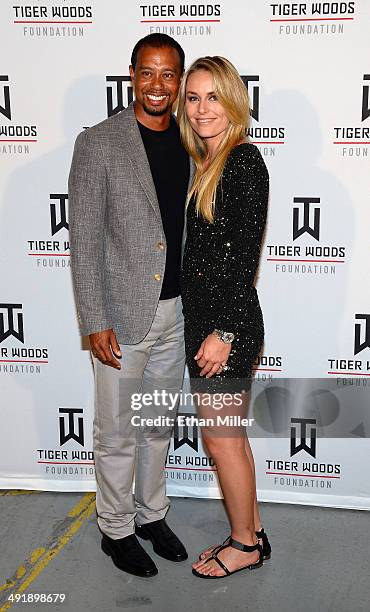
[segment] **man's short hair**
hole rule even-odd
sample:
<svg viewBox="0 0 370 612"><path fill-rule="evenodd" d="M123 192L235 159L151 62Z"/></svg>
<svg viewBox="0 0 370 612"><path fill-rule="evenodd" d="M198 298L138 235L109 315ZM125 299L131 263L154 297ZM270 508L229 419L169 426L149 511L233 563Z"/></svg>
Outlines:
<svg viewBox="0 0 370 612"><path fill-rule="evenodd" d="M170 47L175 49L178 53L180 61L181 72L183 72L185 63L185 55L184 51L179 43L174 39L166 34L162 33L154 33L146 36L138 41L134 47L131 57L131 64L134 70L136 66L137 60L137 56L140 49L144 47L155 47L159 48L164 47Z"/></svg>

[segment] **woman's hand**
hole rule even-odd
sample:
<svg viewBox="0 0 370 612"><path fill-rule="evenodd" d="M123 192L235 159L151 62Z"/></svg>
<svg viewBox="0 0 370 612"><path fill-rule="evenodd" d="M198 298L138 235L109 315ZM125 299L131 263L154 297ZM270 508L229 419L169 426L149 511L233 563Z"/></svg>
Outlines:
<svg viewBox="0 0 370 612"><path fill-rule="evenodd" d="M222 366L225 366L231 350L231 344L224 343L211 333L202 343L195 357L201 370L200 375L208 378L222 371Z"/></svg>

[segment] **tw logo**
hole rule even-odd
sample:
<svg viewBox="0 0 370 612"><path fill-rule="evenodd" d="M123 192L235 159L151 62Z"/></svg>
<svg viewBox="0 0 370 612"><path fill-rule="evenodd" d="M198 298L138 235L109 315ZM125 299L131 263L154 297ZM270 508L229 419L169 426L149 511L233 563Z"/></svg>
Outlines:
<svg viewBox="0 0 370 612"><path fill-rule="evenodd" d="M52 236L53 236L63 228L69 229L69 225L67 219L66 203L68 199L68 194L50 194L50 200L57 200L58 204L51 202L50 205L51 232Z"/></svg>
<svg viewBox="0 0 370 612"><path fill-rule="evenodd" d="M68 440L73 439L82 446L84 446L84 432L83 417L79 417L75 419L75 415L82 414L84 409L70 408L59 408L59 414L69 416L59 416L59 430L60 446L63 446Z"/></svg>
<svg viewBox="0 0 370 612"><path fill-rule="evenodd" d="M174 428L174 449L175 451L182 446L186 444L191 447L194 451L198 452L198 443L197 426L193 424L190 428L189 425L179 426L177 420L176 420ZM177 413L182 416L189 417L189 414L185 413ZM191 435L189 435L189 430L191 430Z"/></svg>
<svg viewBox="0 0 370 612"><path fill-rule="evenodd" d="M354 355L355 355L367 348L370 348L370 314L355 314L355 319L364 321L361 323L355 323L354 332ZM361 341L361 336L363 337L363 341Z"/></svg>
<svg viewBox="0 0 370 612"><path fill-rule="evenodd" d="M133 101L133 90L130 76L106 76L106 83L112 83L112 85L107 85L107 116L110 117L120 112Z"/></svg>
<svg viewBox="0 0 370 612"><path fill-rule="evenodd" d="M303 211L303 224L299 225L299 220L300 212L298 207L293 207L293 240L295 240L304 233L308 233L318 241L319 241L320 227L320 208L314 208L313 225L310 225L310 204L320 203L320 198L314 198L296 197L292 200L296 203L303 203L304 206Z"/></svg>
<svg viewBox="0 0 370 612"><path fill-rule="evenodd" d="M360 120L364 121L370 116L369 97L369 87L370 87L367 83L363 85L362 106L362 119ZM365 74L363 77L364 81L370 81L370 74Z"/></svg>
<svg viewBox="0 0 370 612"><path fill-rule="evenodd" d="M4 102L0 103L0 113L6 117L7 119L11 120L11 113L10 94L10 90L8 85L3 85L3 89L2 98L3 101ZM0 82L7 82L9 81L9 77L4 75L0 75Z"/></svg>
<svg viewBox="0 0 370 612"><path fill-rule="evenodd" d="M259 102L260 98L259 91L259 84L254 84L259 82L259 75L250 75L246 76L244 75L240 75L243 82L248 92L250 103L251 109L250 113L253 118L257 121L259 121Z"/></svg>
<svg viewBox="0 0 370 612"><path fill-rule="evenodd" d="M290 455L293 456L299 452L304 450L314 458L316 457L316 426L316 419L298 418L291 418L291 428L290 451ZM307 438L309 435L309 444L307 444ZM298 439L300 443L296 443Z"/></svg>
<svg viewBox="0 0 370 612"><path fill-rule="evenodd" d="M21 342L24 343L23 314L15 311L22 309L22 304L14 304L0 303L0 310L4 310L6 312L0 312L0 343L4 341L7 337L13 336Z"/></svg>

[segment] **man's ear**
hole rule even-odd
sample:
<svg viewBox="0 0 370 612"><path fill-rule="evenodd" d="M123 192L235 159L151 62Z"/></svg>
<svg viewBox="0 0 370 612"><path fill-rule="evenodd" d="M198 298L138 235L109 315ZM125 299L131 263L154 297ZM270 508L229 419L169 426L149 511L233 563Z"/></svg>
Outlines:
<svg viewBox="0 0 370 612"><path fill-rule="evenodd" d="M129 72L131 80L133 80L135 75L135 72L133 67L130 63L129 68Z"/></svg>

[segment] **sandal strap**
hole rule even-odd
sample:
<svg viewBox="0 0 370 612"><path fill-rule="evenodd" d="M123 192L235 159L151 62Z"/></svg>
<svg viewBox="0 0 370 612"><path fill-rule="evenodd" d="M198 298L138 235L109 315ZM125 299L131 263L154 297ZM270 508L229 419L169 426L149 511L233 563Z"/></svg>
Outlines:
<svg viewBox="0 0 370 612"><path fill-rule="evenodd" d="M248 545L246 545L230 537L230 541L229 546L230 546L238 550L245 552L252 552L256 550L257 550L261 553L262 552L262 548L260 544L258 543L252 546Z"/></svg>
<svg viewBox="0 0 370 612"><path fill-rule="evenodd" d="M211 554L213 555L217 553L224 547L229 544L231 537L231 535L229 535L224 541L222 544L218 545L212 549Z"/></svg>
<svg viewBox="0 0 370 612"><path fill-rule="evenodd" d="M207 562L212 559L213 560L215 560L224 572L225 571L226 576L227 575L230 575L231 573L229 570L219 558L218 559L217 553L221 551L216 551L218 552L213 555L207 561Z"/></svg>

